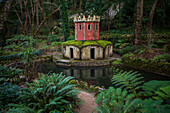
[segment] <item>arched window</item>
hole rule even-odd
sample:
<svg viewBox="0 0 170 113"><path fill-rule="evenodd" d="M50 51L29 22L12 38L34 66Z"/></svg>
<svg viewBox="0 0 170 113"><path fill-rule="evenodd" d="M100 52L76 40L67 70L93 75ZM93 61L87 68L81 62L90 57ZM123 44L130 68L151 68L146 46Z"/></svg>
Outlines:
<svg viewBox="0 0 170 113"><path fill-rule="evenodd" d="M87 28L90 32L91 28L91 24L88 24Z"/></svg>
<svg viewBox="0 0 170 113"><path fill-rule="evenodd" d="M79 31L83 30L82 29L82 27L80 23L79 25Z"/></svg>
<svg viewBox="0 0 170 113"><path fill-rule="evenodd" d="M96 32L98 29L98 24L96 24Z"/></svg>

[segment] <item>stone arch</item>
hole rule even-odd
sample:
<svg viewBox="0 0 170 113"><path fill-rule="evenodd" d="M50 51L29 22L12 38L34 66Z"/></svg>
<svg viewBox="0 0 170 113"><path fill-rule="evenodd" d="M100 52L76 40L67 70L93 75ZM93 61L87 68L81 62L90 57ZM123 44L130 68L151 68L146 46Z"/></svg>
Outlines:
<svg viewBox="0 0 170 113"><path fill-rule="evenodd" d="M63 53L65 58L74 59L80 59L80 49L78 47L70 45L66 46L63 50Z"/></svg>
<svg viewBox="0 0 170 113"><path fill-rule="evenodd" d="M95 45L91 46L87 46L82 48L81 51L81 59L84 60L97 59L103 59L103 48L99 46L93 46ZM92 52L94 54L92 58Z"/></svg>

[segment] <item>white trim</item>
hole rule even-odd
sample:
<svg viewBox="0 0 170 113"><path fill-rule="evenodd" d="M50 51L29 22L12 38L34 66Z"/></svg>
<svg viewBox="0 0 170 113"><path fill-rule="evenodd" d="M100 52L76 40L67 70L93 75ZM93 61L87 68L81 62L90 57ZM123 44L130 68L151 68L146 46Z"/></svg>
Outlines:
<svg viewBox="0 0 170 113"><path fill-rule="evenodd" d="M85 41L85 23L83 23L83 29L84 27L83 31L84 29L84 35L83 33L84 37L83 35Z"/></svg>

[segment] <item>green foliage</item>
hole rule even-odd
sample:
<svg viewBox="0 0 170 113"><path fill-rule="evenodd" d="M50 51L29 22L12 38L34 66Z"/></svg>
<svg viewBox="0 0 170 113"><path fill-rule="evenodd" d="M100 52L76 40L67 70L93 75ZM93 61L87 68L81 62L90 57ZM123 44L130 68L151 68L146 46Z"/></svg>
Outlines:
<svg viewBox="0 0 170 113"><path fill-rule="evenodd" d="M67 2L64 0L60 0L60 13L62 21L62 24L64 36L64 37L65 42L70 35L69 19L68 16L68 9Z"/></svg>
<svg viewBox="0 0 170 113"><path fill-rule="evenodd" d="M170 85L170 81L161 81L154 80L147 82L143 84L143 88L141 89L143 89L145 93L144 92L144 96L151 96L155 94L155 91L160 91L161 86L162 87L165 87L169 85Z"/></svg>
<svg viewBox="0 0 170 113"><path fill-rule="evenodd" d="M21 80L19 76L22 75L22 70L10 67L10 68L3 66L0 65L0 84L3 84L5 82L17 83L21 82Z"/></svg>
<svg viewBox="0 0 170 113"><path fill-rule="evenodd" d="M71 35L72 36L69 36L67 40L75 40L75 36Z"/></svg>
<svg viewBox="0 0 170 113"><path fill-rule="evenodd" d="M27 42L26 43L28 47L28 49L27 47L24 51L24 55L23 59L24 59L26 64L30 66L30 64L33 58L33 47L32 42L33 38L31 37L29 37L29 41Z"/></svg>
<svg viewBox="0 0 170 113"><path fill-rule="evenodd" d="M117 112L122 113L131 112L135 111L135 110L132 105L135 103L136 99L134 99L135 95L133 94L127 94L129 93L125 90L123 90L120 88L115 89L114 87L109 87L109 89L107 89L101 92L98 96L96 100L97 105L98 104L101 102L102 102L101 106L96 107L95 109L101 113L119 113Z"/></svg>
<svg viewBox="0 0 170 113"><path fill-rule="evenodd" d="M121 64L121 60L119 60L115 59L112 63L112 65L117 65Z"/></svg>
<svg viewBox="0 0 170 113"><path fill-rule="evenodd" d="M153 60L164 61L169 62L170 60L170 55L167 53L163 54L157 56L154 56Z"/></svg>
<svg viewBox="0 0 170 113"><path fill-rule="evenodd" d="M10 43L10 44L14 42L17 43L22 42L20 41L25 41L29 38L27 37L26 37L22 34L18 35L14 35L12 38L8 39L7 39L6 43Z"/></svg>
<svg viewBox="0 0 170 113"><path fill-rule="evenodd" d="M20 96L18 93L21 89L18 85L13 85L10 83L5 82L5 83L2 84L0 88L0 109L3 110L7 109L8 107L6 106L10 103L16 103L20 101L16 99Z"/></svg>
<svg viewBox="0 0 170 113"><path fill-rule="evenodd" d="M54 42L58 42L59 40L58 36L57 35L53 35L49 34L48 37L47 42L49 43Z"/></svg>
<svg viewBox="0 0 170 113"><path fill-rule="evenodd" d="M139 75L142 75L137 72L137 71L135 72L131 71L127 72L125 71L121 73L119 73L117 74L112 77L112 81L114 85L115 83L115 86L120 86L120 88L130 89L131 90L129 91L134 93L136 97L140 97L139 96L137 92L138 89L141 88L142 88L141 85L143 82L144 81L140 80L144 78Z"/></svg>
<svg viewBox="0 0 170 113"><path fill-rule="evenodd" d="M27 107L23 104L10 104L7 106L12 107L14 107L10 109L5 113L36 113L34 110L28 107Z"/></svg>
<svg viewBox="0 0 170 113"><path fill-rule="evenodd" d="M143 84L145 85L140 84L142 83L140 75L136 72L128 71L130 72L123 71L119 69L113 69L115 70L114 73L117 74L113 76L112 79L113 84L120 87L116 89L112 87L109 87L109 89L103 90L98 96L96 100L96 103L99 105L96 108L97 111L103 113L119 113L127 113L125 112L132 113L144 113L142 112L149 113L158 113L158 112L162 113L166 113L170 112L169 105L169 100L168 102L170 95L170 89L169 81L153 81ZM142 95L138 95L141 94L146 94L149 92L153 92L143 98ZM137 88L138 90L140 87L140 91L143 87L144 91L145 92L137 92ZM151 97L152 97L158 100L153 100ZM153 87L151 88L149 90L149 87ZM161 87L160 89L160 91L158 87ZM124 90L121 89L124 88ZM161 86L166 86L164 87ZM131 93L132 91L132 95Z"/></svg>
<svg viewBox="0 0 170 113"><path fill-rule="evenodd" d="M161 87L159 91L155 91L155 94L159 95L152 98L159 100L157 99L163 99L167 100L170 99L170 85L163 87ZM170 104L170 103L169 102L169 104Z"/></svg>
<svg viewBox="0 0 170 113"><path fill-rule="evenodd" d="M146 99L143 99L145 100L139 99L135 102L134 107L138 108L137 109L136 113L144 113L142 112L147 113L168 113L170 110L170 109L169 109L164 105L162 105L162 100L154 100L150 98Z"/></svg>
<svg viewBox="0 0 170 113"><path fill-rule="evenodd" d="M63 35L63 29L57 26L54 26L52 30L52 35L56 35L61 36Z"/></svg>
<svg viewBox="0 0 170 113"><path fill-rule="evenodd" d="M61 72L61 74L57 74L53 73L46 76L47 75L42 75L42 77L38 80L34 80L33 83L27 83L27 87L22 90L22 91L20 94L22 95L18 98L24 100L25 104L26 102L27 107L35 109L38 112L49 112L56 109L60 111L60 112L64 112L65 110L60 109L62 108L61 106L71 105L74 106L74 102L76 98L77 100L77 94L78 92L75 88L74 90L75 85L73 84L69 84L69 81L74 78L70 77L63 76Z"/></svg>
<svg viewBox="0 0 170 113"><path fill-rule="evenodd" d="M56 46L62 45L62 43L60 42L53 42L52 41L51 46L55 47Z"/></svg>

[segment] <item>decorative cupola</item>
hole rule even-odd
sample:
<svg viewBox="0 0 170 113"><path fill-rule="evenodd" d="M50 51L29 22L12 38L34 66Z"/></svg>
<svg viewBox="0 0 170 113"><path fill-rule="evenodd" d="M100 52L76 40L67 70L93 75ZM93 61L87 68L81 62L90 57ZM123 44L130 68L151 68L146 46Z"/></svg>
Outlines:
<svg viewBox="0 0 170 113"><path fill-rule="evenodd" d="M96 15L90 16L90 14L87 18L85 15L80 15L75 17L74 16L75 28L75 40L79 41L80 40L99 40L99 28L100 16L94 16Z"/></svg>

